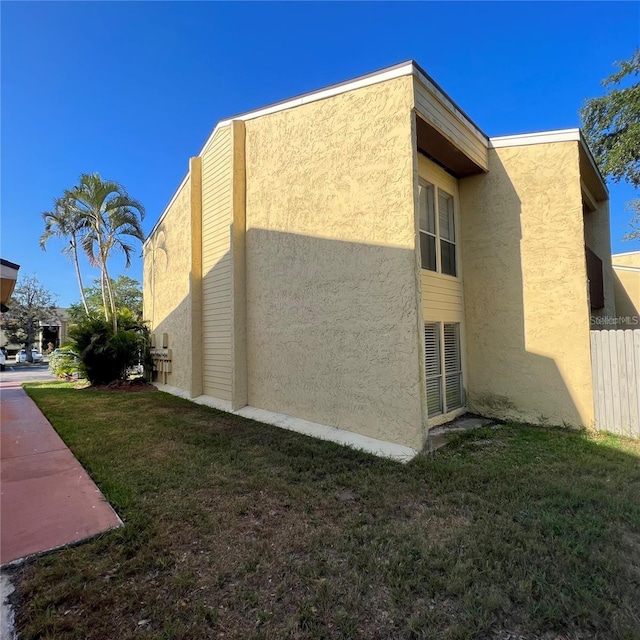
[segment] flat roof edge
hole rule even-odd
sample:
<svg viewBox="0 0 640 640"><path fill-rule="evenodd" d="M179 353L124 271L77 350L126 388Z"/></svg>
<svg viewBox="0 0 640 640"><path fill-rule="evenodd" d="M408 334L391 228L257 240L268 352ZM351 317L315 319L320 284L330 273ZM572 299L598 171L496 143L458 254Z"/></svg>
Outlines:
<svg viewBox="0 0 640 640"><path fill-rule="evenodd" d="M414 73L415 77L439 100L457 116L485 145L489 145L489 137L482 130L458 105L441 87L441 86L413 60Z"/></svg>
<svg viewBox="0 0 640 640"><path fill-rule="evenodd" d="M12 269L19 270L21 266L17 264L9 261L2 258L0 258L0 265L8 267Z"/></svg>
<svg viewBox="0 0 640 640"><path fill-rule="evenodd" d="M520 146L568 141L581 141L580 128L570 128L572 129L553 130L521 134L492 137L489 138L489 148L501 148L515 146Z"/></svg>
<svg viewBox="0 0 640 640"><path fill-rule="evenodd" d="M601 184L605 192L608 194L608 188L605 180L597 164L589 146L581 130L579 130L580 140L581 147L587 156L588 160Z"/></svg>

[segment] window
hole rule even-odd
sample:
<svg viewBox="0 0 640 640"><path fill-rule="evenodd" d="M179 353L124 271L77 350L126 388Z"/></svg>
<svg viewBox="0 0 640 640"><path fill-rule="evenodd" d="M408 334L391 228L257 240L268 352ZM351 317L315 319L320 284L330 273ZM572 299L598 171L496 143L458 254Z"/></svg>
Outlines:
<svg viewBox="0 0 640 640"><path fill-rule="evenodd" d="M421 264L423 269L442 273L453 276L457 276L454 206L454 197L422 179L419 183L419 217Z"/></svg>
<svg viewBox="0 0 640 640"><path fill-rule="evenodd" d="M463 398L462 375L460 347L460 325L457 323L445 323L443 327L444 337L444 359L445 381L445 393L447 410L452 410L463 406Z"/></svg>
<svg viewBox="0 0 640 640"><path fill-rule="evenodd" d="M419 184L420 214L420 241L422 268L433 271L437 271L436 264L436 234L434 186L428 183Z"/></svg>
<svg viewBox="0 0 640 640"><path fill-rule="evenodd" d="M426 374L427 408L427 416L438 415L442 413L442 372L440 350L440 337L439 324L434 323L432 324L425 324L425 370Z"/></svg>
<svg viewBox="0 0 640 640"><path fill-rule="evenodd" d="M460 323L426 323L425 328L425 364L427 407L427 416L432 417L464 406L464 393L462 375L460 340Z"/></svg>

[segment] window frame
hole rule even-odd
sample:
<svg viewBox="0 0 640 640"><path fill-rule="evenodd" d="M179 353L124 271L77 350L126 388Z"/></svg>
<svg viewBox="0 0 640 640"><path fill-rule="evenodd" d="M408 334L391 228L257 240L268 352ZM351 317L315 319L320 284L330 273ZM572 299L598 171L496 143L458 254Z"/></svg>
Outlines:
<svg viewBox="0 0 640 640"><path fill-rule="evenodd" d="M422 229L421 222L420 198L418 196L418 248L420 256L421 269L447 277L459 278L459 269L457 214L456 196L447 190L420 176L418 182L420 194L420 188L426 188L431 187L433 191L434 221L435 234L425 229ZM452 203L452 207L451 211L452 221L453 241L442 236L440 232L440 192L449 197ZM430 269L428 266L424 266L422 258L422 234L435 239L435 270ZM455 274L445 273L442 268L442 242L446 242L453 246L453 250Z"/></svg>
<svg viewBox="0 0 640 640"><path fill-rule="evenodd" d="M445 321L424 321L425 341L425 384L427 419L445 415L465 407L466 403L466 397L464 383L464 371L462 349L462 323ZM447 363L445 353L445 326L454 326L457 343L458 362L455 371L447 369ZM429 363L427 358L426 337L427 327L435 327L435 342L439 360L436 373L429 374ZM455 406L449 406L447 395L447 379L456 376L459 382L459 393L460 403ZM438 380L439 398L439 411L432 413L428 409L428 402L429 382L433 380Z"/></svg>
<svg viewBox="0 0 640 640"><path fill-rule="evenodd" d="M443 372L443 404L447 413L462 408L465 404L464 381L462 362L462 340L461 335L462 327L462 323L458 322L442 322L442 363L441 367ZM457 358L456 366L453 370L447 368L446 345L446 327L453 327L456 342ZM460 403L456 406L449 406L447 395L448 380L452 378L456 378L459 386L459 393Z"/></svg>

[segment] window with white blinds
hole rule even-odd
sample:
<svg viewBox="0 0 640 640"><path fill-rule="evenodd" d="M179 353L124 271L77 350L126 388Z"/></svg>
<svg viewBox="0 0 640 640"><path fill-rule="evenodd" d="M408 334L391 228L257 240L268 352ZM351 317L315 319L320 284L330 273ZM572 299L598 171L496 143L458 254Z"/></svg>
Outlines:
<svg viewBox="0 0 640 640"><path fill-rule="evenodd" d="M454 197L432 184L421 179L419 183L419 220L421 263L423 269L457 276L455 227L454 210Z"/></svg>
<svg viewBox="0 0 640 640"><path fill-rule="evenodd" d="M432 417L462 407L464 403L460 341L460 323L426 323L425 328L425 363L427 406L428 416Z"/></svg>
<svg viewBox="0 0 640 640"><path fill-rule="evenodd" d="M460 325L457 323L445 323L443 328L444 336L444 359L445 381L445 390L446 406L448 411L461 407L463 403L462 372L461 364L460 343Z"/></svg>
<svg viewBox="0 0 640 640"><path fill-rule="evenodd" d="M425 324L425 366L428 416L437 415L442 413L442 371L441 360L440 329L437 323Z"/></svg>

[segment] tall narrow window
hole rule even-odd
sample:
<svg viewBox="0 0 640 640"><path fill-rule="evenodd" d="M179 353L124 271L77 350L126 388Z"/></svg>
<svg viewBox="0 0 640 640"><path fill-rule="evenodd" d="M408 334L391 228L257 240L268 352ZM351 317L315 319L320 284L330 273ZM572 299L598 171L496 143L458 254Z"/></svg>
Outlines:
<svg viewBox="0 0 640 640"><path fill-rule="evenodd" d="M419 185L419 215L421 262L422 268L427 270L436 271L436 239L435 200L435 189L433 185L422 181Z"/></svg>
<svg viewBox="0 0 640 640"><path fill-rule="evenodd" d="M441 414L443 409L442 400L442 373L441 360L440 337L440 325L436 323L431 324L425 324L425 361L427 408L427 415L430 416Z"/></svg>
<svg viewBox="0 0 640 640"><path fill-rule="evenodd" d="M439 228L440 244L441 266L441 272L453 276L457 276L456 265L455 236L454 215L454 201L452 196L439 189L438 192Z"/></svg>
<svg viewBox="0 0 640 640"><path fill-rule="evenodd" d="M459 329L460 325L456 323L448 324L444 323L444 359L446 409L449 411L461 407L463 403L462 373L460 347L460 333Z"/></svg>
<svg viewBox="0 0 640 640"><path fill-rule="evenodd" d="M427 409L427 415L431 417L452 411L464 406L464 390L463 386L460 338L460 323L426 323L425 328L425 362Z"/></svg>
<svg viewBox="0 0 640 640"><path fill-rule="evenodd" d="M454 201L454 197L422 179L419 183L419 219L421 263L423 269L442 273L453 276L457 276Z"/></svg>

